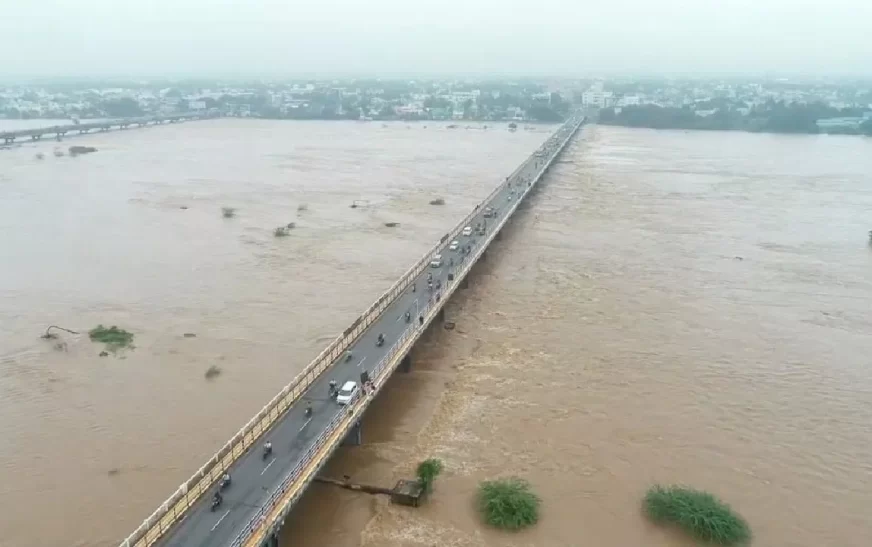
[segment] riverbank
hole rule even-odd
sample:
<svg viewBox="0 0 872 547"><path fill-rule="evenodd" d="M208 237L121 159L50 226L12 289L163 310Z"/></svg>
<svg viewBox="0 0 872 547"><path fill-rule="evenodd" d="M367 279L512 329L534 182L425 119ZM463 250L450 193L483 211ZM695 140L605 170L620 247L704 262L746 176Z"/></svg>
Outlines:
<svg viewBox="0 0 872 547"><path fill-rule="evenodd" d="M754 109L730 107L702 111L694 110L689 107L679 108L643 105L601 109L598 115L598 124L638 128L713 131L742 131L756 133L797 134L828 134L872 136L872 112L864 109L837 109L817 104L788 104L772 102Z"/></svg>

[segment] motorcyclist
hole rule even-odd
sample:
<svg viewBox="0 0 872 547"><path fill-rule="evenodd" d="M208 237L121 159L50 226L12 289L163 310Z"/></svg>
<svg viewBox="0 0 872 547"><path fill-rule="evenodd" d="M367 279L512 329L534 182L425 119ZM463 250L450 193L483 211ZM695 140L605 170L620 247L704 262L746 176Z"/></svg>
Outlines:
<svg viewBox="0 0 872 547"><path fill-rule="evenodd" d="M337 383L335 379L331 379L329 382L329 389L331 393L337 390Z"/></svg>
<svg viewBox="0 0 872 547"><path fill-rule="evenodd" d="M213 500L212 502L213 506L217 506L221 504L223 501L223 497L218 490L213 495Z"/></svg>
<svg viewBox="0 0 872 547"><path fill-rule="evenodd" d="M381 333L379 333L377 340L377 345L381 346L384 342L384 335Z"/></svg>
<svg viewBox="0 0 872 547"><path fill-rule="evenodd" d="M264 454L267 455L271 453L272 453L272 445L270 441L266 441L263 447Z"/></svg>
<svg viewBox="0 0 872 547"><path fill-rule="evenodd" d="M309 417L312 415L313 411L311 406L311 402L309 402L307 401L305 410L305 414L308 418Z"/></svg>
<svg viewBox="0 0 872 547"><path fill-rule="evenodd" d="M231 477L229 473L224 473L222 477L222 484L225 485L229 484L231 481Z"/></svg>
<svg viewBox="0 0 872 547"><path fill-rule="evenodd" d="M408 312L405 312L405 318L406 322L409 322L410 320L410 312L406 311Z"/></svg>

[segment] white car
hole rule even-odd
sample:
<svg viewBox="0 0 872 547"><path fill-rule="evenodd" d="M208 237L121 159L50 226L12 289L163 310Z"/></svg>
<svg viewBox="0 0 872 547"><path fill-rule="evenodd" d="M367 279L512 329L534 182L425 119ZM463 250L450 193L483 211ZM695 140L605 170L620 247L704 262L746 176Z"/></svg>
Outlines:
<svg viewBox="0 0 872 547"><path fill-rule="evenodd" d="M455 240L453 241L452 241L449 247L449 250L452 251L457 251L459 247L459 241Z"/></svg>
<svg viewBox="0 0 872 547"><path fill-rule="evenodd" d="M356 381L349 380L344 383L339 392L336 399L337 403L341 405L347 405L352 399L356 394L358 390L358 385Z"/></svg>
<svg viewBox="0 0 872 547"><path fill-rule="evenodd" d="M467 226L463 229L462 234L464 236L470 236L472 233L472 228L473 227Z"/></svg>
<svg viewBox="0 0 872 547"><path fill-rule="evenodd" d="M441 254L437 254L432 259L430 264L431 268L440 268L442 265L443 261L442 256Z"/></svg>

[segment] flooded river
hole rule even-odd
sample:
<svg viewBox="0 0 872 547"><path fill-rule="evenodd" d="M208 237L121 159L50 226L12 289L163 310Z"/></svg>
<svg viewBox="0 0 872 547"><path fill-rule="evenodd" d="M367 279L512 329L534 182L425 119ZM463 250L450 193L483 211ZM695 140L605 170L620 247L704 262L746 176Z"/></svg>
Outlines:
<svg viewBox="0 0 872 547"><path fill-rule="evenodd" d="M872 205L872 142L864 139L650 131L595 127L587 129L477 273L470 289L450 304L448 317L458 323L455 331L435 331L415 351L413 373L394 377L388 393L377 400L364 425L365 447L344 449L327 472L385 486L412 474L417 461L438 456L447 466L430 504L414 511L319 484L312 488L285 530L286 543L301 547L525 546L564 547L690 546L694 543L646 524L640 513L640 500L651 483L684 483L715 492L747 517L756 536L755 545L776 547L869 546L872 529L867 510L872 504L872 367L872 252L867 241ZM543 499L543 518L535 529L512 536L487 529L478 522L471 502L479 480L514 474L528 479Z"/></svg>
<svg viewBox="0 0 872 547"><path fill-rule="evenodd" d="M445 125L214 120L28 144L0 152L0 431L0 544L4 547L114 546L409 267L552 132L552 126L511 133L504 126L448 129ZM39 339L50 324L85 333L98 324L117 325L134 333L136 350L102 358L86 335L62 335L54 342ZM54 157L71 145L96 146L96 154ZM272 230L294 221L290 237L275 238ZM211 365L222 370L211 382L203 377ZM222 218L221 207L236 207L236 218ZM446 199L444 207L427 204L437 196Z"/></svg>
<svg viewBox="0 0 872 547"><path fill-rule="evenodd" d="M872 250L867 244L872 204L872 141L849 137L794 137L723 133L662 132L595 127L585 129L543 188L478 269L469 290L448 305L455 331L433 330L415 350L413 372L395 377L367 415L363 447L341 449L327 473L385 485L410 474L418 460L435 455L447 466L430 504L416 510L391 507L385 501L315 485L287 524L283 541L298 546L685 546L681 538L644 524L638 501L651 482L683 482L715 492L747 516L761 546L868 546L872 436ZM99 147L94 155L55 158L51 141L0 152L0 430L0 546L113 546L189 474L550 132L417 125L217 120L78 138L65 142ZM508 537L480 526L471 503L477 481L502 475L525 476L543 498L543 520L533 530ZM134 331L136 349L102 358L84 335L61 335L60 343L38 338L51 323L82 332L100 323ZM274 227L296 222L290 237L273 238ZM203 374L213 364L223 372L210 382ZM220 207L237 207L236 218L221 218ZM427 205L435 196L447 199L444 207Z"/></svg>

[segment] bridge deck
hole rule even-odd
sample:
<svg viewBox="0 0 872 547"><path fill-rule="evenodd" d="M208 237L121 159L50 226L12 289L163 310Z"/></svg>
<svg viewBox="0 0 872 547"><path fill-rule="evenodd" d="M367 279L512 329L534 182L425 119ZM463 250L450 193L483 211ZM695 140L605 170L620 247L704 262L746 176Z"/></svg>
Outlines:
<svg viewBox="0 0 872 547"><path fill-rule="evenodd" d="M33 137L54 134L63 134L81 131L89 131L95 129L107 128L142 124L184 121L206 118L206 114L185 114L183 115L142 117L138 118L115 119L98 122L88 122L76 124L69 124L57 126L39 127L28 129L22 129L0 132L0 138L5 140L26 137Z"/></svg>
<svg viewBox="0 0 872 547"><path fill-rule="evenodd" d="M211 510L211 493L217 490L216 485L193 504L177 522L153 544L162 547L213 547L226 546L244 530L268 500L279 483L311 453L312 444L337 422L340 415L350 411L328 397L329 381L334 378L340 387L347 380L360 381L360 372L368 372L390 353L400 338L407 339L410 331L421 327L426 309L431 312L449 283L448 276L460 267L462 252L448 250L451 240L440 243L444 262L441 268L425 268L414 281L416 291L410 287L397 297L350 347L352 359L339 358L330 369L315 380L301 398L285 412L259 442L233 462L229 470L232 476L232 485L224 491L224 503L215 510ZM489 201L481 204L467 225L472 226L479 222L494 226L511 211L510 207L528 190L528 185L562 145L567 127L563 126L555 135L560 135L559 142L553 142L554 136L546 142L546 157L531 155L511 177L500 185ZM474 233L469 236L456 236L461 248L468 245L472 247L471 257L488 238ZM266 458L262 457L262 444L268 439L273 443L273 454ZM427 291L428 274L432 274L433 283L441 282L442 290ZM490 205L497 210L497 218L484 218L485 211ZM310 402L313 409L311 419L304 416L305 404L300 401ZM375 344L379 333L384 333L385 341L381 348ZM410 312L412 322L406 323L405 312ZM143 545L142 541L130 542L130 547Z"/></svg>

